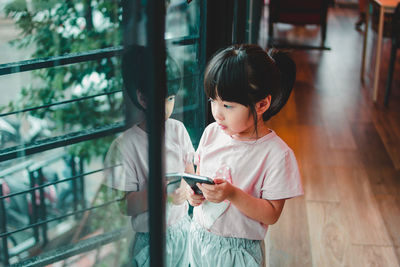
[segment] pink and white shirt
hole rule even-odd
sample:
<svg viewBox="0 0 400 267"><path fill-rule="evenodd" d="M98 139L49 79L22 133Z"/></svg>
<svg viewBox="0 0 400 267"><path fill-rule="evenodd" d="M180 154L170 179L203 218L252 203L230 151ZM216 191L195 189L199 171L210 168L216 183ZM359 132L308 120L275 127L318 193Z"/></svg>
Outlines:
<svg viewBox="0 0 400 267"><path fill-rule="evenodd" d="M231 173L232 183L254 197L273 200L292 198L303 194L300 175L294 153L280 137L273 131L257 140L247 141L239 141L226 134L218 127L217 123L212 123L205 129L196 152L195 163L198 167L202 176L215 177L215 173L224 165L229 166ZM233 205L227 205L225 201L217 204L206 201L203 204L194 208L194 221L216 235L257 240L261 240L265 238L268 226L254 220L246 216Z"/></svg>
<svg viewBox="0 0 400 267"><path fill-rule="evenodd" d="M134 125L113 141L106 156L105 166L111 166L118 165L118 167L110 168L105 172L105 183L110 187L124 192L147 190L149 168L148 165L148 134L136 125ZM187 164L193 163L194 149L187 131L182 122L171 118L165 121L165 167L167 173L180 172L184 172ZM188 214L188 205L185 201L182 205L175 205L168 203L166 217L167 226L172 225ZM132 218L132 228L137 232L148 232L148 213L147 211Z"/></svg>

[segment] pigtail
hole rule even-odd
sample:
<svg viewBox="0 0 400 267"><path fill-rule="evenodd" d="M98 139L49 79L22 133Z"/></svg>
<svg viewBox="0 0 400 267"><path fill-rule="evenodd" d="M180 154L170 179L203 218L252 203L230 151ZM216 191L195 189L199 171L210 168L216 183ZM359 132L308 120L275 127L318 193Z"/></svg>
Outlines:
<svg viewBox="0 0 400 267"><path fill-rule="evenodd" d="M288 100L291 92L293 88L296 76L296 66L295 62L291 59L287 53L281 51L275 50L270 50L268 53L270 57L274 60L275 66L279 69L280 75L280 82L278 88L276 88L272 94L271 105L269 109L263 114L263 120L268 121L271 117L275 115L281 110Z"/></svg>

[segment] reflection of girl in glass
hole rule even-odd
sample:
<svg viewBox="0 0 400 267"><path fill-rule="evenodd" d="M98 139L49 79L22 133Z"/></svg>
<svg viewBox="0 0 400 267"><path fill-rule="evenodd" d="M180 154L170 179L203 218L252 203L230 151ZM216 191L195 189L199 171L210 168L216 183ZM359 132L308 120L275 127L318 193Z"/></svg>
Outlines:
<svg viewBox="0 0 400 267"><path fill-rule="evenodd" d="M117 164L121 165L109 171L108 184L115 189L124 192L126 201L123 210L126 214L130 215L133 229L136 233L132 251L132 261L135 266L149 266L149 240L147 192L148 184L148 137L146 121L143 120L126 131L113 142L107 155L106 165L111 166ZM194 151L190 138L183 124L179 121L169 118L174 107L175 96L180 87L181 81L181 73L177 64L171 57L167 57L168 92L165 101L165 153L166 157L165 166L167 172L183 172L194 173L192 162ZM190 222L188 215L188 205L185 199L185 188L178 183L177 188L168 191L168 200L166 214L167 231L166 236L166 266L188 266L188 233ZM147 105L146 94L148 88L147 61L150 57L146 48L133 45L124 52L122 63L124 83L128 94L138 108L145 110Z"/></svg>
<svg viewBox="0 0 400 267"><path fill-rule="evenodd" d="M303 194L297 163L293 152L275 132L267 127L266 122L282 108L288 99L294 83L296 67L293 61L284 53L267 53L257 45L234 45L223 50L216 54L207 65L204 81L205 91L211 103L213 117L216 121L205 129L199 144L195 161L198 174L214 178L215 185L197 184L204 195L198 195L187 185L187 198L194 207L193 220L190 235L190 267L205 266L264 266L263 242L269 225L274 224L280 216L286 199Z"/></svg>

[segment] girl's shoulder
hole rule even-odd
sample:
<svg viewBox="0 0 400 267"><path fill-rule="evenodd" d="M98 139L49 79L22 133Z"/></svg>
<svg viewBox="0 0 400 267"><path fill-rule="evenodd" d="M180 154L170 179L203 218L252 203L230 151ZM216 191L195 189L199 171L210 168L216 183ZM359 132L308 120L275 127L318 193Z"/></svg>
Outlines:
<svg viewBox="0 0 400 267"><path fill-rule="evenodd" d="M168 118L165 122L165 130L166 132L170 131L175 132L177 131L182 132L187 132L187 130L184 124L180 121L172 118Z"/></svg>
<svg viewBox="0 0 400 267"><path fill-rule="evenodd" d="M147 139L147 133L136 124L131 127L123 132L122 134L117 137L116 141L123 144L130 143L133 141L145 139Z"/></svg>
<svg viewBox="0 0 400 267"><path fill-rule="evenodd" d="M216 122L213 122L207 126L203 132L201 139L204 141L202 142L207 142L207 140L216 140L217 136L219 138L227 139L228 135L224 134L221 130ZM228 139L230 139L229 137ZM220 139L219 141L221 141Z"/></svg>
<svg viewBox="0 0 400 267"><path fill-rule="evenodd" d="M212 122L214 123L211 123L207 126L206 127L203 133L203 135L212 135L221 133L220 129L217 123L216 122Z"/></svg>
<svg viewBox="0 0 400 267"><path fill-rule="evenodd" d="M122 154L122 155L131 153L133 148L139 150L147 146L147 133L143 130L137 125L133 125L133 126L129 128L117 136L112 142L108 150L108 153L116 154L117 153Z"/></svg>
<svg viewBox="0 0 400 267"><path fill-rule="evenodd" d="M273 150L277 152L282 152L280 153L284 154L291 151L291 149L283 139L276 134L276 132L271 129L270 128L271 132L270 133L263 137L258 141L260 141L259 143L263 144Z"/></svg>

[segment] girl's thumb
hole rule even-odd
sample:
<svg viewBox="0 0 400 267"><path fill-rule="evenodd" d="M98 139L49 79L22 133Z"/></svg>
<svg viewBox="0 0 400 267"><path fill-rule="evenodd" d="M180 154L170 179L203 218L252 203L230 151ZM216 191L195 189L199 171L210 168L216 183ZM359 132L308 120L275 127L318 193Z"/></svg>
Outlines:
<svg viewBox="0 0 400 267"><path fill-rule="evenodd" d="M224 180L226 179L218 178L214 178L213 180L215 184L220 184L226 181Z"/></svg>

